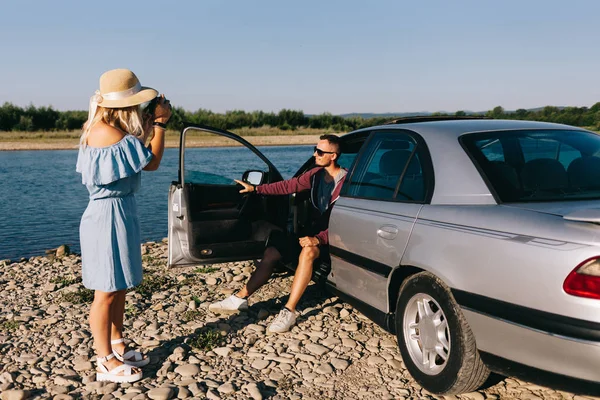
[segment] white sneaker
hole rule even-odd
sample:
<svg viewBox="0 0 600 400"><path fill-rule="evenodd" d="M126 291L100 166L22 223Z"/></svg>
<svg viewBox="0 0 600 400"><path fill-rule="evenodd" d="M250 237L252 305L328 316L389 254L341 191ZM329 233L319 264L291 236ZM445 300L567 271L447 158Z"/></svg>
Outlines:
<svg viewBox="0 0 600 400"><path fill-rule="evenodd" d="M246 299L242 299L232 294L231 296L223 300L210 304L208 310L217 313L223 313L239 311L243 311L248 309L248 303Z"/></svg>
<svg viewBox="0 0 600 400"><path fill-rule="evenodd" d="M284 307L271 323L267 331L271 333L280 333L287 332L296 322L296 313L291 311Z"/></svg>

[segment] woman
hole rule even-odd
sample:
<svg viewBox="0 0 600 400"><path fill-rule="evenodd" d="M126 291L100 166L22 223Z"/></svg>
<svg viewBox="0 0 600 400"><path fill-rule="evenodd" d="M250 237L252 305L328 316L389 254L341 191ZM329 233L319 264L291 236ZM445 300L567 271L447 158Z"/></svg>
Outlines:
<svg viewBox="0 0 600 400"><path fill-rule="evenodd" d="M165 125L171 116L171 106L162 94L158 99L154 112L148 112L145 108L158 94L156 90L142 86L134 73L123 68L105 72L100 78L100 89L91 99L88 119L83 128L76 170L82 175L82 180L90 194L90 202L82 217L80 231L83 285L96 291L90 311L89 320L97 354L97 381L124 382L134 382L142 378L141 367L149 363L149 359L139 352L127 349L122 334L126 290L140 284L142 280L141 242L139 222L134 194L140 186L141 170L153 171L158 168L163 154ZM154 133L148 147L144 147L145 139Z"/></svg>

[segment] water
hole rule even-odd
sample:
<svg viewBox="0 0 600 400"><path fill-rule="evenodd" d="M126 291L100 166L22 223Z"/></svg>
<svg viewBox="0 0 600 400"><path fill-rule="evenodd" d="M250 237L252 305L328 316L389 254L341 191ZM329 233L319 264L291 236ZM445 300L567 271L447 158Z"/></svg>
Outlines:
<svg viewBox="0 0 600 400"><path fill-rule="evenodd" d="M74 252L79 252L79 222L88 202L88 192L81 182L81 176L74 171L78 152L74 150L28 151L0 152L0 259L15 259L45 254L45 250L68 244ZM142 172L142 189L136 194L143 241L160 240L167 236L167 208L168 190L171 182L177 180L179 149L166 149L159 171ZM186 174L197 177L212 173L226 179L240 178L243 171L250 167L260 167L264 164L247 149L239 147L222 148L196 148L186 150ZM280 146L258 148L275 165L284 178L290 178L312 154L312 146Z"/></svg>

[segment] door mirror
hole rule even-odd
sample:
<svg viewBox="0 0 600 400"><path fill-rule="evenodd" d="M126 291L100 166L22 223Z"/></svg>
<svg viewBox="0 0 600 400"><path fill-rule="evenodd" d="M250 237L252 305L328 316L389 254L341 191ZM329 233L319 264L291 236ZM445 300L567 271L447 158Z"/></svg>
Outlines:
<svg viewBox="0 0 600 400"><path fill-rule="evenodd" d="M250 171L245 171L242 177L242 181L246 182L252 185L260 185L263 181L264 177L264 173L263 171L253 170L248 170Z"/></svg>

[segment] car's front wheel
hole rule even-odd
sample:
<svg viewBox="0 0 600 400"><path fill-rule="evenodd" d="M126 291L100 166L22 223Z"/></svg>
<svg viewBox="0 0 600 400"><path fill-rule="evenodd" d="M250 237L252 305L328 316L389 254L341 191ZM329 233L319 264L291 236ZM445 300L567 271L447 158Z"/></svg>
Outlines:
<svg viewBox="0 0 600 400"><path fill-rule="evenodd" d="M490 372L480 358L473 333L446 285L432 273L422 272L407 278L401 286L396 309L396 329L399 347L404 363L412 376L424 389L437 394L448 394L467 393L475 390L485 382Z"/></svg>

